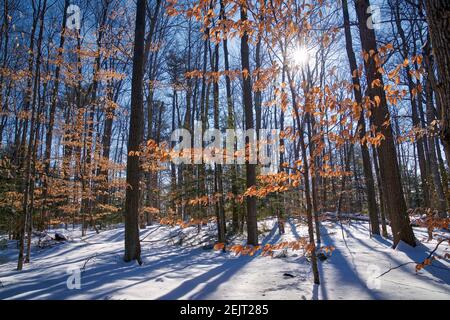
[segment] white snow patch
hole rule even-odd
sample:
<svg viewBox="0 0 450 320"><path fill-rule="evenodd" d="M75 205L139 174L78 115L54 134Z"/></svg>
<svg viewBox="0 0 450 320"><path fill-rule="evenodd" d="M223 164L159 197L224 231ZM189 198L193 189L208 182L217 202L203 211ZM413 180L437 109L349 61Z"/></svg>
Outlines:
<svg viewBox="0 0 450 320"><path fill-rule="evenodd" d="M312 283L311 263L299 252L288 251L286 256L276 259L258 256L236 257L231 253L224 253L207 249L205 245L215 242L215 227L213 223L202 228L199 233L196 227L182 229L156 225L141 230L143 266L122 261L124 232L123 226L97 233L91 231L83 238L78 229L64 233L71 240L44 248L33 246L31 264L26 264L22 272L16 271L17 248L14 241L8 241L8 249L0 251L0 299L237 299L241 300L250 299L450 299L450 266L448 261L436 261L430 266L416 274L414 261L421 262L435 246L437 241L419 243L415 249L403 244L397 250L393 250L391 241L378 237L369 238L368 223L360 221L344 225L346 237L344 242L338 225L333 222L322 223L322 245L331 245L337 248L330 257L319 264L321 285L317 286ZM294 240L307 235L307 229L296 220L290 219L286 224L286 234L280 237L274 218L259 223L260 227L271 231L261 236L262 244ZM68 271L76 269L81 271L81 288L71 290L67 287ZM382 273L388 269L407 262L411 263L377 278ZM415 228L417 238L426 238L426 230ZM244 243L245 236L239 236L232 240L236 243Z"/></svg>

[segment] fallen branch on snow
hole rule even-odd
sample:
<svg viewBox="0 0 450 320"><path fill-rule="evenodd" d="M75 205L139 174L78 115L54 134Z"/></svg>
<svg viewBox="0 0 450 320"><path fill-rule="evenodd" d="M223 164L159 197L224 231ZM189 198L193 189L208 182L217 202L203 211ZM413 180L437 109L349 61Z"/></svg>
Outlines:
<svg viewBox="0 0 450 320"><path fill-rule="evenodd" d="M445 238L441 240L436 244L435 248L431 251L427 257L423 262L419 263L413 261L405 263L389 269L378 276L377 278L379 278L392 271L400 268L407 265L412 264L416 264L416 271L418 271L424 267L428 265L431 265L433 259L432 259L434 254L442 243L450 240L449 238Z"/></svg>

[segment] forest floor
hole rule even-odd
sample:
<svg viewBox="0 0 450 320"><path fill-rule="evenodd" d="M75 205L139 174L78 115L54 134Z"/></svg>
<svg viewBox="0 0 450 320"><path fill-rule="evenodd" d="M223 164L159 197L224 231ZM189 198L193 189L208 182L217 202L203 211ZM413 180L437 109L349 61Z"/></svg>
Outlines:
<svg viewBox="0 0 450 320"><path fill-rule="evenodd" d="M141 231L143 266L133 263L124 263L122 259L124 232L123 226L99 232L89 231L86 237L81 237L79 230L63 231L70 240L41 249L35 244L32 249L31 263L25 265L22 272L16 271L17 250L14 242L10 241L6 250L0 250L0 299L237 299L415 299L450 299L450 262L442 260L433 261L432 265L416 273L414 262L422 262L436 245L436 240L427 243L425 229L415 228L416 237L420 242L415 249L402 243L393 251L391 240L378 237L369 237L368 223L361 221L343 224L344 240L339 224L332 222L322 222L322 245L335 246L335 251L324 261L319 261L321 284L317 286L313 284L311 266L302 251L289 251L277 258L265 257L259 255L235 257L233 253L216 251L204 247L204 243L213 240L214 225L205 226L198 235L195 227L181 230L177 227L155 225ZM291 241L307 235L307 228L291 218L286 225L286 235L280 236L274 220L269 220L260 223L262 244L274 244L281 241ZM67 282L73 274L71 270L80 270L80 289L68 289ZM381 273L406 263L410 264L394 269L377 279ZM437 252L443 255L447 252L443 245ZM180 236L184 239L180 246ZM243 239L236 238L235 243Z"/></svg>

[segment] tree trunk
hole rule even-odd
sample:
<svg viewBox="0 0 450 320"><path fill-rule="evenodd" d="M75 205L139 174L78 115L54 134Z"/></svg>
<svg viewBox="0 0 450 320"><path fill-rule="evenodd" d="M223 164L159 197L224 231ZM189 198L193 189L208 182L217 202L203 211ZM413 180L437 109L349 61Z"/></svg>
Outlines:
<svg viewBox="0 0 450 320"><path fill-rule="evenodd" d="M231 87L231 80L228 72L230 69L229 62L228 45L228 41L224 37L223 42L224 66L226 74L225 78L226 86L227 108L227 123L228 129L235 129L235 123L233 107L233 99ZM238 179L237 173L236 164L231 164L230 168L231 174L231 191L233 196L231 200L232 204L232 229L233 233L237 233L239 230L239 218L238 205L234 197L238 195L237 177ZM220 1L221 9L221 18L224 22L226 20L225 9L223 2L223 0Z"/></svg>
<svg viewBox="0 0 450 320"><path fill-rule="evenodd" d="M63 55L63 51L65 40L65 34L67 18L67 9L69 5L69 0L65 0L61 31L59 48L58 49L57 59L58 63L55 70L55 76L53 90L50 105L48 127L46 135L46 140L44 158L44 174L45 174L43 182L43 202L41 214L41 220L40 224L41 229L46 229L47 212L46 203L48 195L48 188L51 159L53 132L58 95L60 80L60 74Z"/></svg>
<svg viewBox="0 0 450 320"><path fill-rule="evenodd" d="M433 135L428 135L428 140L429 152L428 156L429 160L429 165L431 170L431 174L436 195L438 201L437 208L441 217L447 217L447 203L442 184L438 166L438 162L436 152L436 148L434 139ZM435 119L434 114L433 97L430 79L428 78L425 85L426 109L426 113L428 125L431 129L432 123Z"/></svg>
<svg viewBox="0 0 450 320"><path fill-rule="evenodd" d="M252 90L250 66L249 55L249 47L248 43L249 37L246 30L241 38L241 60L243 75L243 99L245 119L245 126L247 130L254 129L253 106L252 97ZM255 197L250 196L246 198L247 208L247 243L250 245L258 245L257 214L256 201ZM249 159L246 159L246 184L247 188L256 187L256 165L249 162ZM241 20L243 22L247 21L247 11L246 4L242 3L240 8Z"/></svg>
<svg viewBox="0 0 450 320"><path fill-rule="evenodd" d="M415 237L409 219L402 187L399 166L396 153L392 128L390 124L390 116L387 103L382 76L379 72L377 64L374 58L378 51L376 40L375 31L367 27L367 22L370 17L368 10L370 4L369 0L356 0L355 7L358 18L362 48L368 56L364 63L368 86L368 91L371 101L375 102L377 97L379 105L371 108L372 112L373 123L377 129L384 137L379 147L380 169L381 180L383 184L387 202L386 205L389 213L394 240L394 248L401 240L412 246L415 246ZM385 125L386 121L389 121L389 125Z"/></svg>
<svg viewBox="0 0 450 320"><path fill-rule="evenodd" d="M223 172L221 163L215 163L215 189L215 193L219 198L216 204L216 211L218 231L218 243L225 243L226 239L226 225L224 204L223 189L223 182L222 178ZM214 106L214 128L218 130L219 128L219 83L217 78L213 83ZM219 45L218 42L215 46L214 57L214 72L218 73L219 69ZM221 150L218 151L222 154Z"/></svg>
<svg viewBox="0 0 450 320"><path fill-rule="evenodd" d="M305 130L305 125L306 119L304 118L301 122L297 102L297 94L294 87L294 83L288 69L287 69L288 81L290 88L292 99L292 104L294 112L294 117L300 134L299 137L300 151L297 147L297 153L301 151L302 155L303 163L303 175L305 183L306 210L307 216L308 231L309 239L309 243L312 247L311 254L311 258L314 281L315 284L320 284L320 279L317 262L316 250L316 246L314 236L313 213L312 203L311 198L309 170L310 170L307 153L306 146L304 140L303 134ZM296 158L299 159L299 154L296 153Z"/></svg>
<svg viewBox="0 0 450 320"><path fill-rule="evenodd" d="M430 196L427 178L428 176L425 153L424 140L420 135L418 135L415 143L417 150L423 194L424 202L424 206L428 208L430 207ZM413 126L417 129L422 127L421 125L418 111L417 100L414 93L415 86L410 72L411 71L409 65L405 68L407 80L411 101L412 114ZM403 55L403 59L408 58L408 54L409 50L407 40L402 26L399 7L394 9L396 14L395 19L396 24L398 32L402 41ZM418 95L422 93L418 93Z"/></svg>
<svg viewBox="0 0 450 320"><path fill-rule="evenodd" d="M137 0L134 46L133 65L131 99L131 109L128 148L127 171L127 183L125 209L125 250L124 261L128 262L134 260L141 264L141 251L139 235L139 212L140 186L141 172L139 160L139 153L143 135L143 95L144 57L145 22L146 8L146 0Z"/></svg>
<svg viewBox="0 0 450 320"><path fill-rule="evenodd" d="M353 43L350 26L350 20L348 10L348 5L347 0L343 0L343 10L344 22L346 45L346 49L349 61L355 99L360 107L360 114L358 124L359 139L364 139L366 132L366 126L364 114L364 110L362 106L363 101L359 76L352 73L358 70L356 56L353 47ZM366 143L361 143L361 149L363 164L363 168L365 180L368 205L369 216L371 223L372 234L380 234L379 223L375 196L374 181L372 169L372 164L370 160L370 155L368 147Z"/></svg>
<svg viewBox="0 0 450 320"><path fill-rule="evenodd" d="M450 24L449 20L450 12L450 2L447 0L425 0L425 4L429 29L433 48L433 51L437 65L439 81L437 88L437 93L441 102L442 107L441 132L441 138L447 158L447 165L450 160Z"/></svg>
<svg viewBox="0 0 450 320"><path fill-rule="evenodd" d="M1 68L5 70L8 62L8 55L9 49L8 51L9 41L9 5L8 0L4 0L3 22L1 32L2 36L0 42L0 51L4 43ZM5 126L6 120L6 114L7 105L5 102L5 109L3 106L3 96L4 76L3 71L0 75L0 113L5 113L1 118L0 127L0 147L2 146L3 136L3 131ZM3 34L4 36L4 41L3 40Z"/></svg>

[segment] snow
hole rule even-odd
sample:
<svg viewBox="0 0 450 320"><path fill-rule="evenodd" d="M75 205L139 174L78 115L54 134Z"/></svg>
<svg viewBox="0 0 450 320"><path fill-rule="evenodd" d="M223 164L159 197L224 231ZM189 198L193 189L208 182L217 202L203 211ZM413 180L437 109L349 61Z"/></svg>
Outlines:
<svg viewBox="0 0 450 320"><path fill-rule="evenodd" d="M413 248L404 243L400 243L395 250L391 249L392 242L379 236L369 237L369 224L353 222L350 226L344 224L345 242L342 238L341 231L333 224L323 223L322 236L324 244L337 247L330 260L318 266L323 281L314 295L319 299L352 299L356 300L371 299L450 299L450 263L440 260L434 261L432 265L417 273L415 271L416 262L422 262L435 247L436 241L428 243L418 241L417 247ZM425 229L413 228L419 241L427 238ZM379 278L383 272L409 262L403 267L393 270ZM443 254L442 250L437 252Z"/></svg>
<svg viewBox="0 0 450 320"><path fill-rule="evenodd" d="M333 221L322 222L322 245L333 245L336 249L330 258L318 263L322 282L319 286L313 285L311 266L302 251L295 252L289 251L285 257L275 258L256 256L235 257L233 253L203 249L214 241L215 225L205 226L198 235L196 226L185 229L156 225L141 230L143 266L122 261L124 232L123 226L97 233L89 231L83 238L78 230L64 232L69 241L42 248L33 245L31 264L26 264L22 272L16 271L17 250L14 242L10 241L7 250L0 250L0 299L219 299L233 299L237 300L258 299L450 299L450 264L446 261L434 261L432 265L416 273L414 261L421 262L436 245L436 241L426 242L426 230L416 228L415 233L421 242L415 249L403 244L393 251L391 241L380 237L369 237L368 223L361 221L344 224L345 242L342 238L340 227ZM280 237L275 221L270 219L260 223L260 228L270 230L261 236L262 244L273 244L283 241L291 241L307 235L307 228L292 218L286 224L286 234ZM67 283L77 275L77 269L80 273L80 289L69 289ZM392 271L379 278L375 278L390 268L409 262L411 263ZM243 236L234 239L235 244L243 240ZM443 254L443 248L437 252Z"/></svg>

